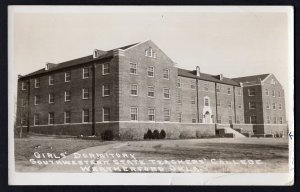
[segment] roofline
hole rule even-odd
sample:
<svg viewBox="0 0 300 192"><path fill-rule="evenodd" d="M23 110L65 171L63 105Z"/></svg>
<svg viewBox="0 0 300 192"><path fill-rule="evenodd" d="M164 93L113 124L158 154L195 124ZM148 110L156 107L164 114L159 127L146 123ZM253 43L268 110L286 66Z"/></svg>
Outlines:
<svg viewBox="0 0 300 192"><path fill-rule="evenodd" d="M222 84L234 86L239 87L241 87L239 83L237 82L236 81L237 85L236 85L228 83L215 81L211 80L204 79L200 77L201 78L197 77L191 77L183 75L179 75L178 73L178 76L189 78L193 79L197 79L206 81L211 82Z"/></svg>
<svg viewBox="0 0 300 192"><path fill-rule="evenodd" d="M42 75L51 73L56 71L60 71L66 69L77 67L81 66L82 65L96 61L99 61L107 59L113 58L113 55L110 55L112 56L108 56L103 58L97 58L93 60L85 62L75 65L73 65L57 69L50 70L42 72L37 74L29 75L25 75L19 78L18 77L18 81L20 80L24 80L34 77Z"/></svg>
<svg viewBox="0 0 300 192"><path fill-rule="evenodd" d="M274 74L270 73L266 78L263 78L265 79L261 81L261 83L265 83L263 82L270 77L270 76Z"/></svg>
<svg viewBox="0 0 300 192"><path fill-rule="evenodd" d="M148 41L150 40L148 40L146 41L140 42L136 44L125 49L121 49L125 51L137 46L142 44Z"/></svg>

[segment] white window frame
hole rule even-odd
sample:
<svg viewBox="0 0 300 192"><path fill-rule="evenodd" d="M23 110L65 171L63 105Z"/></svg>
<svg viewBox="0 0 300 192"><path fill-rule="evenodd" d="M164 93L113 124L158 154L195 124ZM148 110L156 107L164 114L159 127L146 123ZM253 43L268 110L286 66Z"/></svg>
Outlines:
<svg viewBox="0 0 300 192"><path fill-rule="evenodd" d="M86 79L89 78L89 67L85 67L83 68L82 69L82 73L83 71L82 75L82 79Z"/></svg>
<svg viewBox="0 0 300 192"><path fill-rule="evenodd" d="M110 85L109 84L105 84L103 85L102 86L102 95L103 97L107 97L110 96L110 92L111 92L110 89ZM108 89L109 93L109 94L105 94L105 90L106 92ZM108 88L105 88L106 85Z"/></svg>
<svg viewBox="0 0 300 192"><path fill-rule="evenodd" d="M138 121L138 108L136 107L131 107L130 110L130 121ZM136 119L132 120L132 117L131 119L132 115L136 115ZM136 114L133 114L132 111L134 109L136 109Z"/></svg>
<svg viewBox="0 0 300 192"><path fill-rule="evenodd" d="M231 101L227 103L227 107L230 109L232 109L232 101Z"/></svg>
<svg viewBox="0 0 300 192"><path fill-rule="evenodd" d="M65 100L63 101L67 102L71 101L71 95L71 91L65 91ZM67 93L69 93L69 95L70 99L68 101L67 98Z"/></svg>
<svg viewBox="0 0 300 192"><path fill-rule="evenodd" d="M34 125L35 126L39 125L39 115L40 114L34 114L34 123L33 121ZM38 119L38 124L36 124L36 120ZM38 118L36 118L37 116Z"/></svg>
<svg viewBox="0 0 300 192"><path fill-rule="evenodd" d="M249 109L256 109L256 102L252 101L249 101ZM254 103L254 107L251 106L251 103Z"/></svg>
<svg viewBox="0 0 300 192"><path fill-rule="evenodd" d="M65 82L70 82L71 81L71 72L69 71L67 72L65 72ZM67 78L68 76L70 79L68 81ZM66 75L69 74L69 76Z"/></svg>
<svg viewBox="0 0 300 192"><path fill-rule="evenodd" d="M154 86L148 86L148 89L147 96L153 98L155 97L155 90ZM150 90L149 92L149 89L153 89L153 94L153 96L150 96L149 93L152 93Z"/></svg>
<svg viewBox="0 0 300 192"><path fill-rule="evenodd" d="M137 63L130 62L130 71L129 69L130 74L136 75L137 73ZM131 71L132 68L134 72ZM132 67L132 65L134 66L136 67Z"/></svg>
<svg viewBox="0 0 300 192"><path fill-rule="evenodd" d="M271 119L270 116L267 116L266 120L267 122L265 123L270 124L271 123Z"/></svg>
<svg viewBox="0 0 300 192"><path fill-rule="evenodd" d="M248 96L255 96L255 89L253 88L249 88L248 91Z"/></svg>
<svg viewBox="0 0 300 192"><path fill-rule="evenodd" d="M83 88L82 91L82 99L86 100L89 99L89 90L88 88ZM88 94L88 97L85 97L85 93L87 93ZM87 89L87 92L86 91Z"/></svg>
<svg viewBox="0 0 300 192"><path fill-rule="evenodd" d="M277 124L277 118L275 117L273 117L273 121L272 122L273 124Z"/></svg>
<svg viewBox="0 0 300 192"><path fill-rule="evenodd" d="M208 104L207 106L210 106L210 98L208 97L204 97L204 106L206 106L205 103L207 98Z"/></svg>
<svg viewBox="0 0 300 192"><path fill-rule="evenodd" d="M40 100L39 96L35 95L34 98L34 105L39 105L40 101ZM37 103L37 101L38 101L38 102Z"/></svg>
<svg viewBox="0 0 300 192"><path fill-rule="evenodd" d="M133 96L138 96L138 85L136 84L131 84L130 87L130 95ZM132 91L135 91L136 90L136 94L132 94ZM136 88L136 89L132 89L133 87L134 85Z"/></svg>
<svg viewBox="0 0 300 192"><path fill-rule="evenodd" d="M266 102L266 109L270 109L270 103L268 102Z"/></svg>
<svg viewBox="0 0 300 192"><path fill-rule="evenodd" d="M170 89L168 88L163 88L163 98L166 99L170 99L170 93ZM169 97L168 95L168 97L165 97L165 93L166 89L168 92Z"/></svg>
<svg viewBox="0 0 300 192"><path fill-rule="evenodd" d="M258 116L254 115L249 117L250 119L250 124L257 124L257 117ZM255 117L255 122L252 122L252 117Z"/></svg>
<svg viewBox="0 0 300 192"><path fill-rule="evenodd" d="M157 56L156 52L153 51L153 58L157 58Z"/></svg>
<svg viewBox="0 0 300 192"><path fill-rule="evenodd" d="M196 104L196 96L195 95L191 95L191 104Z"/></svg>
<svg viewBox="0 0 300 192"><path fill-rule="evenodd" d="M227 89L227 94L230 95L231 95L231 88L229 86Z"/></svg>
<svg viewBox="0 0 300 192"><path fill-rule="evenodd" d="M22 91L27 90L27 84L26 86L25 82L21 82L21 89L24 90Z"/></svg>
<svg viewBox="0 0 300 192"><path fill-rule="evenodd" d="M181 79L179 77L177 80L177 87L180 88L181 88Z"/></svg>
<svg viewBox="0 0 300 192"><path fill-rule="evenodd" d="M282 92L281 91L277 92L279 93L278 96L280 99L282 96Z"/></svg>
<svg viewBox="0 0 300 192"><path fill-rule="evenodd" d="M39 78L35 78L35 88L40 88L40 79Z"/></svg>
<svg viewBox="0 0 300 192"><path fill-rule="evenodd" d="M48 84L48 85L52 86L50 85L54 85L54 77L53 75L49 75ZM52 80L53 82L51 82Z"/></svg>
<svg viewBox="0 0 300 192"><path fill-rule="evenodd" d="M163 79L169 80L170 78L170 70L168 69L163 69ZM164 76L167 75L167 78ZM165 73L166 72L168 73Z"/></svg>
<svg viewBox="0 0 300 192"><path fill-rule="evenodd" d="M69 111L65 111L64 114L64 124L70 124L71 123L71 112ZM69 115L69 120L70 122L67 122L67 112Z"/></svg>
<svg viewBox="0 0 300 192"><path fill-rule="evenodd" d="M54 97L54 93L49 93L49 97L48 100L49 104L53 104L55 102ZM53 102L50 100L53 99Z"/></svg>
<svg viewBox="0 0 300 192"><path fill-rule="evenodd" d="M282 104L280 102L278 105L278 109L281 110L282 110Z"/></svg>
<svg viewBox="0 0 300 192"><path fill-rule="evenodd" d="M83 109L82 112L82 123L89 123L90 117L89 116L89 110L87 109ZM85 117L87 116L88 117L88 121L85 121ZM86 110L88 113L88 114L85 114Z"/></svg>
<svg viewBox="0 0 300 192"><path fill-rule="evenodd" d="M177 118L179 123L183 122L182 121L182 113L177 113Z"/></svg>
<svg viewBox="0 0 300 192"><path fill-rule="evenodd" d="M283 117L279 117L279 123L282 124L283 124Z"/></svg>
<svg viewBox="0 0 300 192"><path fill-rule="evenodd" d="M104 122L109 122L111 118L111 112L109 107L103 107L102 109L103 117L102 115L103 121ZM109 111L109 113L107 114L105 113L105 109L108 109ZM105 116L107 116L108 114L109 120L105 120Z"/></svg>
<svg viewBox="0 0 300 192"><path fill-rule="evenodd" d="M178 104L182 104L182 97L180 93L177 93L176 103Z"/></svg>
<svg viewBox="0 0 300 192"><path fill-rule="evenodd" d="M148 108L148 121L155 121L155 108ZM153 116L153 120L150 120L150 116ZM153 113L150 113L150 111L153 111Z"/></svg>
<svg viewBox="0 0 300 192"><path fill-rule="evenodd" d="M55 121L54 123L55 119L55 115L54 112L50 112L49 114L48 112L48 125L54 125ZM53 118L51 119L53 119L53 123L49 123L52 121L50 120L51 114L53 114Z"/></svg>
<svg viewBox="0 0 300 192"><path fill-rule="evenodd" d="M106 75L110 74L110 64L108 63L103 63L102 66L102 75ZM105 70L108 70L108 72L105 72Z"/></svg>
<svg viewBox="0 0 300 192"><path fill-rule="evenodd" d="M265 95L268 96L269 96L269 90L267 89L265 89Z"/></svg>
<svg viewBox="0 0 300 192"><path fill-rule="evenodd" d="M274 79L272 77L271 82L271 84L275 85L276 84Z"/></svg>
<svg viewBox="0 0 300 192"><path fill-rule="evenodd" d="M170 122L171 120L171 110L166 108L165 107L163 111L164 119L165 122ZM165 111L168 111L168 115L166 116ZM169 120L166 120L166 117L168 117Z"/></svg>
<svg viewBox="0 0 300 192"><path fill-rule="evenodd" d="M272 109L275 110L276 110L276 103L272 103Z"/></svg>
<svg viewBox="0 0 300 192"><path fill-rule="evenodd" d="M147 69L147 76L150 77L154 77L155 75L155 71L154 66L149 66ZM149 72L154 74L152 76L148 74L150 73ZM149 70L151 69L154 71Z"/></svg>
<svg viewBox="0 0 300 192"><path fill-rule="evenodd" d="M276 97L276 91L274 90L272 90L272 97Z"/></svg>

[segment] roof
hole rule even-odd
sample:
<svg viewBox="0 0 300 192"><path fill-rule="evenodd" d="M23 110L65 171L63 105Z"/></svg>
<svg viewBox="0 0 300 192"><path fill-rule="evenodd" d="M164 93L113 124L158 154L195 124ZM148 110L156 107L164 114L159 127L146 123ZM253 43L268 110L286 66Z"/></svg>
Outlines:
<svg viewBox="0 0 300 192"><path fill-rule="evenodd" d="M269 76L271 74L262 74L258 75L248 76L243 77L233 78L233 80L238 82L241 83L256 83L260 82L259 83Z"/></svg>
<svg viewBox="0 0 300 192"><path fill-rule="evenodd" d="M93 61L98 60L109 58L113 56L113 50L116 50L114 49L108 51L104 51L103 50L104 54L97 58L93 58L93 55L90 55L75 59L63 62L56 64L56 66L49 69L50 70L45 70L45 68L40 69L36 71L23 76L21 78L37 75L50 72L51 71L55 71L61 69L70 67L86 63ZM115 49L120 49L124 50L137 44L139 43L135 43L133 44L132 44L117 48Z"/></svg>
<svg viewBox="0 0 300 192"><path fill-rule="evenodd" d="M197 79L204 80L208 81L215 82L223 84L238 86L240 86L239 83L229 78L223 77L223 80L220 80L216 77L218 76L202 73L200 73L200 77L196 76L196 71L191 71L184 69L182 69L178 68L178 75L180 76L192 78Z"/></svg>

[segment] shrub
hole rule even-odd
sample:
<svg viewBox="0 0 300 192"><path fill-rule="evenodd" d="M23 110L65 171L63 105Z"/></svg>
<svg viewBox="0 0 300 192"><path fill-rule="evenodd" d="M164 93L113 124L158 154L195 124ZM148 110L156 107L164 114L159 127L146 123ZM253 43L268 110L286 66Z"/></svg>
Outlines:
<svg viewBox="0 0 300 192"><path fill-rule="evenodd" d="M158 130L155 129L153 132L153 139L159 139L160 135Z"/></svg>
<svg viewBox="0 0 300 192"><path fill-rule="evenodd" d="M159 137L160 139L164 139L166 136L166 132L162 129L160 132Z"/></svg>
<svg viewBox="0 0 300 192"><path fill-rule="evenodd" d="M144 136L144 139L152 139L153 137L153 136L152 132L149 128L147 132Z"/></svg>
<svg viewBox="0 0 300 192"><path fill-rule="evenodd" d="M104 140L108 141L113 140L114 136L112 131L111 130L108 130L104 131L102 134L101 132L101 136L102 140Z"/></svg>
<svg viewBox="0 0 300 192"><path fill-rule="evenodd" d="M191 138L195 138L196 136L196 132L194 131L182 131L179 136L179 138L184 139Z"/></svg>

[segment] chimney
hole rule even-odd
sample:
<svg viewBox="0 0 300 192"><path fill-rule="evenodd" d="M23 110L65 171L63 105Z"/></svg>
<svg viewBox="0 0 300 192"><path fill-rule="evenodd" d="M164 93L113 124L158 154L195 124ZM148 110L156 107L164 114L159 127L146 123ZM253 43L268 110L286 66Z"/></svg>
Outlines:
<svg viewBox="0 0 300 192"><path fill-rule="evenodd" d="M199 77L200 77L200 67L198 66L196 66L196 76Z"/></svg>
<svg viewBox="0 0 300 192"><path fill-rule="evenodd" d="M46 63L45 69L46 71L56 66L56 64L50 63Z"/></svg>
<svg viewBox="0 0 300 192"><path fill-rule="evenodd" d="M219 80L223 81L223 74L220 74L219 76Z"/></svg>

